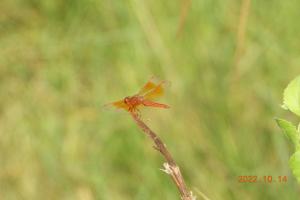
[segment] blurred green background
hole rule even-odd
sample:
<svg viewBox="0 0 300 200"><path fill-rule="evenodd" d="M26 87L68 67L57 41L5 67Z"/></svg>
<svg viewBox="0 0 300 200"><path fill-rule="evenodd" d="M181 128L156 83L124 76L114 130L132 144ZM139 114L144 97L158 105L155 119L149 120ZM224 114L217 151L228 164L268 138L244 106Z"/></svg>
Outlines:
<svg viewBox="0 0 300 200"><path fill-rule="evenodd" d="M189 188L201 199L201 192L212 200L299 199L300 190L288 166L288 160L292 151L291 146L274 122L274 116L289 118L297 122L288 112L281 109L282 93L288 82L300 73L299 1L266 1L250 0L236 1L206 0L194 1L188 6L188 1L154 1L132 0L122 1L102 0L2 0L0 8L0 200L72 199L85 200L128 200L179 199L178 192L170 178L160 170L164 159L152 148L152 143L138 128L128 114L121 112L102 111L102 105L134 93L153 75L171 81L172 85L162 101L172 106L170 110L147 109L143 114L147 124L161 136L181 168ZM273 176L288 176L288 183L239 183L237 177L242 175Z"/></svg>

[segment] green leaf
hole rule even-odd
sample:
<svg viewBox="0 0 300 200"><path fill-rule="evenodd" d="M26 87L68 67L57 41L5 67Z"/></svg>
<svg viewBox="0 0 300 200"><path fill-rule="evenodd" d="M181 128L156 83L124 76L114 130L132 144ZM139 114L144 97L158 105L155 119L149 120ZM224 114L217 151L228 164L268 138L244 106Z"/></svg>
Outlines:
<svg viewBox="0 0 300 200"><path fill-rule="evenodd" d="M284 97L283 102L285 107L287 107L290 111L299 116L300 116L300 76L298 76L298 77L291 81L287 87L284 92Z"/></svg>
<svg viewBox="0 0 300 200"><path fill-rule="evenodd" d="M286 120L277 118L275 119L278 125L282 130L285 135L292 141L296 149L299 147L300 147L299 140L299 134L295 126L290 122Z"/></svg>
<svg viewBox="0 0 300 200"><path fill-rule="evenodd" d="M297 178L298 182L300 182L300 151L296 151L290 158L289 163L289 165L295 177Z"/></svg>

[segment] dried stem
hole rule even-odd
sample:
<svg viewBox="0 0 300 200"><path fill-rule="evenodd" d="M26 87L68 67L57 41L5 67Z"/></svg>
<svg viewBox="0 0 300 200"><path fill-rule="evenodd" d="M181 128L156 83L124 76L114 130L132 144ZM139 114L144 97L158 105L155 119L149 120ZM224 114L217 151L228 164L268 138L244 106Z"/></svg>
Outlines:
<svg viewBox="0 0 300 200"><path fill-rule="evenodd" d="M181 10L180 15L180 19L176 35L176 36L178 39L184 27L186 20L188 12L190 8L192 2L190 1L192 0L182 0Z"/></svg>
<svg viewBox="0 0 300 200"><path fill-rule="evenodd" d="M239 67L240 61L244 53L245 40L246 36L247 23L250 10L251 2L251 0L243 0L241 5L240 12L239 20L237 29L237 33L236 46L234 58L234 63L232 71L233 71L233 79L234 79L238 81L240 76Z"/></svg>
<svg viewBox="0 0 300 200"><path fill-rule="evenodd" d="M166 146L156 134L142 121L136 113L132 112L130 112L137 125L141 128L146 135L152 139L155 145L154 148L160 152L167 162L163 164L164 168L163 171L170 175L171 177L178 189L182 200L196 200L196 199L195 195L194 197L191 191L188 191L181 173L179 168L169 151L167 150Z"/></svg>

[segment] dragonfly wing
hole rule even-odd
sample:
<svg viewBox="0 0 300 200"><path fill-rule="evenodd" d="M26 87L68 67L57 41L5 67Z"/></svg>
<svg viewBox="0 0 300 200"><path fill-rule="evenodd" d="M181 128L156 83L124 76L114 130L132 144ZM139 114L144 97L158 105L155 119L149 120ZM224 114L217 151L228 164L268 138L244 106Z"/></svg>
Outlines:
<svg viewBox="0 0 300 200"><path fill-rule="evenodd" d="M129 110L129 106L122 100L114 102L104 105L104 107L108 108L106 107L111 107L117 109L123 109L128 111Z"/></svg>
<svg viewBox="0 0 300 200"><path fill-rule="evenodd" d="M165 89L170 83L166 81L161 81L157 86L145 94L144 97L145 99L149 99L152 100L157 98L163 95L165 91Z"/></svg>
<svg viewBox="0 0 300 200"><path fill-rule="evenodd" d="M143 95L147 93L157 87L162 81L160 81L156 78L155 77L151 77L148 81L140 90L137 94L138 95Z"/></svg>

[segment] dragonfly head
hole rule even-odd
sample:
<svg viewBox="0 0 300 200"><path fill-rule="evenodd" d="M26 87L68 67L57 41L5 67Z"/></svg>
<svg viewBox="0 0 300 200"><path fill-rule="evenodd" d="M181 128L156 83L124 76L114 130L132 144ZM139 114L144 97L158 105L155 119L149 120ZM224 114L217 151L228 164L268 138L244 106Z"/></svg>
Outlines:
<svg viewBox="0 0 300 200"><path fill-rule="evenodd" d="M124 99L124 103L129 104L130 98L131 97L125 97Z"/></svg>

